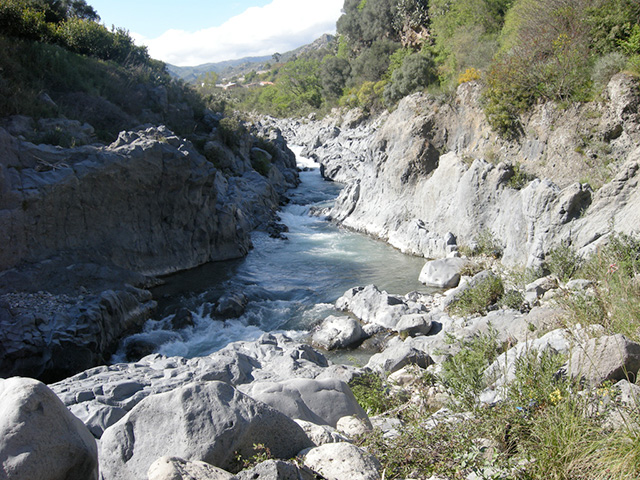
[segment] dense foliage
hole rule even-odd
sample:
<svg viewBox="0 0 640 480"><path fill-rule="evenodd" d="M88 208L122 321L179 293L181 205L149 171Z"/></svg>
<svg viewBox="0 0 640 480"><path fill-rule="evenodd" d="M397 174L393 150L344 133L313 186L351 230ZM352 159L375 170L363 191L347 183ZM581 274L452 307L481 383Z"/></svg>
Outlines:
<svg viewBox="0 0 640 480"><path fill-rule="evenodd" d="M337 21L337 35L333 43L320 50L303 54L282 64L278 55L267 73L253 74L250 78L274 82L267 88L239 89L230 96L236 107L281 115L298 115L342 105L370 110L393 107L402 97L417 91L450 91L466 81L478 81L483 85L485 112L494 129L507 137L519 134L519 117L538 101L584 101L596 97L614 74L624 70L640 74L640 1L630 0L345 0L342 17Z"/></svg>
<svg viewBox="0 0 640 480"><path fill-rule="evenodd" d="M0 0L0 116L19 114L36 118L58 116L90 123L94 127L99 139L113 141L119 132L145 121L163 122L178 132L190 133L194 130L194 114L204 111L204 103L192 90L169 76L163 63L150 58L145 47L136 46L127 31L118 28L108 29L100 23L98 13L83 0Z"/></svg>
<svg viewBox="0 0 640 480"><path fill-rule="evenodd" d="M10 37L35 40L46 43L57 44L73 52L106 60L114 60L118 62L145 63L150 60L145 47L136 46L126 30L114 28L110 30L98 22L99 17L95 10L83 0L3 0L0 4L0 33Z"/></svg>

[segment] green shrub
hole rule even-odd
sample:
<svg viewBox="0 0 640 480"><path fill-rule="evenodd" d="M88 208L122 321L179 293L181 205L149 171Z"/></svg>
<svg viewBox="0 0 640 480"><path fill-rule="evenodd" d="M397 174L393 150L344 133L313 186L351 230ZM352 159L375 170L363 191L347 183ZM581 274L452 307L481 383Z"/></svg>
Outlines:
<svg viewBox="0 0 640 480"><path fill-rule="evenodd" d="M373 373L366 373L366 374L356 377L348 383L360 406L370 415L377 415L383 413L396 407L399 403L398 399L392 396L388 387L384 382L380 375Z"/></svg>
<svg viewBox="0 0 640 480"><path fill-rule="evenodd" d="M499 300L504 292L504 287L500 277L493 275L489 275L488 277L476 283L476 285L465 290L449 305L448 310L451 314L462 316L477 314L486 314L488 308Z"/></svg>
<svg viewBox="0 0 640 480"><path fill-rule="evenodd" d="M499 353L499 345L497 341L497 333L491 330L486 334L479 334L468 340L461 341L459 352L449 357L443 362L441 377L446 386L450 388L457 399L467 408L473 408L477 402L477 396L486 386L483 374L485 370L497 357Z"/></svg>
<svg viewBox="0 0 640 480"><path fill-rule="evenodd" d="M613 75L624 70L627 64L628 59L625 55L619 52L611 52L597 59L594 65L591 76L595 88L601 90L605 87Z"/></svg>
<svg viewBox="0 0 640 480"><path fill-rule="evenodd" d="M534 177L526 172L519 163L514 163L511 167L513 173L512 174L507 182L507 186L514 189L519 190L523 188L532 181Z"/></svg>
<svg viewBox="0 0 640 480"><path fill-rule="evenodd" d="M476 243L473 249L473 255L485 255L496 259L501 257L503 252L502 246L494 236L490 229L483 229L478 235L476 239Z"/></svg>
<svg viewBox="0 0 640 480"><path fill-rule="evenodd" d="M391 76L391 82L384 88L384 100L387 105L392 105L405 96L425 88L430 84L436 81L435 64L431 57L420 53L416 53L405 57L400 68L396 69Z"/></svg>
<svg viewBox="0 0 640 480"><path fill-rule="evenodd" d="M545 257L544 268L554 275L560 280L565 282L571 279L579 270L583 262L582 257L572 248L567 243L563 243L550 251Z"/></svg>

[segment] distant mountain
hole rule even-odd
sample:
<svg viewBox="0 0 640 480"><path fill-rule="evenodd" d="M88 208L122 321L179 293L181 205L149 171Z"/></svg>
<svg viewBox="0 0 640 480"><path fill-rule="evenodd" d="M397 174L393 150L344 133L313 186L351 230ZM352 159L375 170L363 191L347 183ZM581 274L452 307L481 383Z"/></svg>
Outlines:
<svg viewBox="0 0 640 480"><path fill-rule="evenodd" d="M212 63L208 63L197 66L181 67L167 64L167 70L174 77L179 78L187 82L193 82L200 76L209 72L215 72L223 79L237 76L241 76L254 70L258 71L266 68L268 63L272 63L275 61L272 54L271 56L248 57L238 59ZM335 37L326 33L311 43L280 55L279 62L286 62L299 55L306 54L319 50L329 45Z"/></svg>

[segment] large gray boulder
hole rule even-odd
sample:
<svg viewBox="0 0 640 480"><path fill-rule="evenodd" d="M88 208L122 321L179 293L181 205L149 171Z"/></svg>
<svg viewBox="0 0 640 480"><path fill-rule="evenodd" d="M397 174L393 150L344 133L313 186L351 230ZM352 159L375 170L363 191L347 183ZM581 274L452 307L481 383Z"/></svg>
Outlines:
<svg viewBox="0 0 640 480"><path fill-rule="evenodd" d="M256 400L266 403L291 418L308 421L321 425L325 424L336 427L338 421L342 416L353 415L366 421L368 417L355 398L348 385L340 380L330 379L323 380L301 379L293 379L280 382L255 382L242 389L245 393Z"/></svg>
<svg viewBox="0 0 640 480"><path fill-rule="evenodd" d="M403 342L400 338L394 337L387 345L384 351L373 355L369 360L366 367L375 372L382 373L392 373L410 364L416 365L422 368L425 368L434 363L431 357L425 351L415 348L408 342Z"/></svg>
<svg viewBox="0 0 640 480"><path fill-rule="evenodd" d="M170 457L164 456L152 463L148 471L148 480L231 480L235 479L234 475L224 470L204 462L198 461L189 461L176 457Z"/></svg>
<svg viewBox="0 0 640 480"><path fill-rule="evenodd" d="M359 448L352 444L351 443L331 443L316 447L306 452L303 459L304 465L319 473L327 480L342 480L346 479L355 480L379 480L381 476L381 466L378 460L372 455Z"/></svg>
<svg viewBox="0 0 640 480"><path fill-rule="evenodd" d="M366 336L359 322L353 318L344 316L343 317L329 316L322 323L318 329L312 336L312 344L329 350L347 347L362 340Z"/></svg>
<svg viewBox="0 0 640 480"><path fill-rule="evenodd" d="M569 363L569 371L572 377L583 380L592 385L597 385L608 380L616 381L621 380L630 380L635 383L640 366L640 344L631 341L621 334L605 336L590 339L584 343L574 347Z"/></svg>
<svg viewBox="0 0 640 480"><path fill-rule="evenodd" d="M0 478L7 480L92 480L98 478L98 458L96 441L81 421L72 415L50 389L41 382L26 378L14 377L6 380L0 379Z"/></svg>
<svg viewBox="0 0 640 480"><path fill-rule="evenodd" d="M238 480L316 480L316 476L309 469L292 462L287 462L280 460L267 460L251 468L239 472L235 478Z"/></svg>
<svg viewBox="0 0 640 480"><path fill-rule="evenodd" d="M463 267L470 262L466 259L453 257L440 259L427 262L422 269L419 277L419 281L429 287L442 288L453 288L457 286L461 278L460 273Z"/></svg>
<svg viewBox="0 0 640 480"><path fill-rule="evenodd" d="M148 397L141 402L120 421L106 430L100 442L100 466L105 480L145 480L150 466L158 458L165 455L205 462L224 469L233 469L237 454L247 457L254 455L254 444L263 444L276 458L290 458L312 444L304 433L295 422L279 412L246 396L228 384L220 382L192 383L169 392Z"/></svg>

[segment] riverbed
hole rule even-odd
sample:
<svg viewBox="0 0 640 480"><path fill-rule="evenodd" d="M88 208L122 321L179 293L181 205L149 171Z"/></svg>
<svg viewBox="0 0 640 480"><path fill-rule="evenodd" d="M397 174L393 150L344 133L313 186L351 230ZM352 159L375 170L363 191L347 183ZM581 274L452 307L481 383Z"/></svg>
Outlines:
<svg viewBox="0 0 640 480"><path fill-rule="evenodd" d="M313 327L329 315L337 314L332 305L346 290L355 286L373 284L390 293L403 294L413 291L429 291L417 280L425 259L405 255L383 242L337 226L319 212L326 211L335 200L342 186L337 183L326 181L321 177L318 164L300 154L302 147L293 146L292 150L296 153L301 181L299 187L288 192L289 202L278 214L282 223L287 226L286 239L272 238L264 231L255 231L252 236L253 248L245 258L226 262L217 262L165 278L163 285L153 292L159 303L157 318L147 322L144 331L129 338L124 342L141 341L157 345L156 351L167 356L180 355L188 358L207 355L234 341L256 339L265 332L283 332L297 339L303 339ZM238 318L225 320L216 319L211 308L221 295L230 292L244 294L249 300L244 314ZM194 324L176 331L169 328L170 320L179 309L188 309ZM113 361L124 361L124 350L122 346Z"/></svg>

